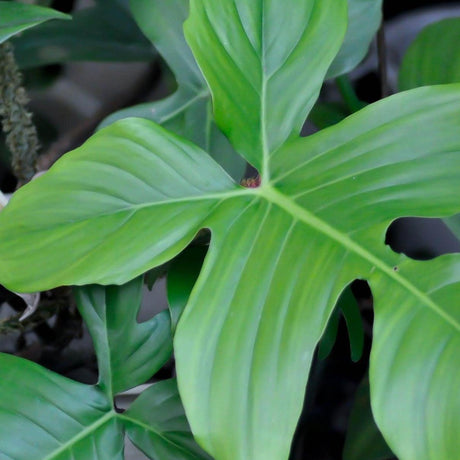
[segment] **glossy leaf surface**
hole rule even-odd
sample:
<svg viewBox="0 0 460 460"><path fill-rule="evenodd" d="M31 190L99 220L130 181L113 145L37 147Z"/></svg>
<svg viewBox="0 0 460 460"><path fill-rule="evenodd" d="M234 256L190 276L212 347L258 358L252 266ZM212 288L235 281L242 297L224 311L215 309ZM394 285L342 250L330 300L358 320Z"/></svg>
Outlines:
<svg viewBox="0 0 460 460"><path fill-rule="evenodd" d="M385 246L385 231L394 219L404 216L440 217L460 212L460 133L460 85L420 89L394 96L372 105L328 129L302 140L294 135L313 102L326 72L341 43L346 23L345 1L292 1L299 14L293 21L284 2L275 0L262 2L193 0L186 33L213 93L218 123L237 147L262 172L262 186L250 190L237 186L204 151L145 120L123 120L99 132L82 147L61 160L46 175L20 190L0 215L0 280L19 291L65 283L121 283L177 255L202 227L211 229L211 243L203 267L176 329L175 343L179 388L191 427L201 445L217 460L286 460L301 407L312 356L342 290L355 278L368 279L376 299L376 329L371 371L372 403L376 419L389 444L402 460L452 458L459 449L459 363L460 329L456 302L459 291L460 256L447 256L428 263L408 261ZM46 252L47 266L36 269ZM300 88L300 73L308 75ZM50 208L39 209L39 203L49 203ZM404 399L404 412L397 402Z"/></svg>
<svg viewBox="0 0 460 460"><path fill-rule="evenodd" d="M177 79L178 89L174 94L160 101L145 103L116 112L103 121L102 126L106 126L118 120L129 117L140 117L152 120L170 130L190 140L210 153L218 162L237 182L243 177L246 167L246 162L236 154L228 140L216 126L213 116L209 90L201 73L185 40L183 29L183 24L188 15L189 9L189 0L131 0L131 7L133 14L144 33L150 39L169 66Z"/></svg>
<svg viewBox="0 0 460 460"><path fill-rule="evenodd" d="M49 8L42 7L34 5L26 5L18 2L0 1L0 44L17 34L25 30L52 19L70 19L70 16Z"/></svg>
<svg viewBox="0 0 460 460"><path fill-rule="evenodd" d="M126 431L132 442L151 459L198 460L206 460L210 458L196 443L190 430L180 398L175 380L167 380L155 384L141 394L121 417L126 426Z"/></svg>
<svg viewBox="0 0 460 460"><path fill-rule="evenodd" d="M348 0L348 27L344 42L339 52L328 71L328 77L333 78L348 72L355 68L365 57L368 51L370 45L380 26L382 19L382 8L383 0Z"/></svg>
<svg viewBox="0 0 460 460"><path fill-rule="evenodd" d="M171 322L168 312L164 311L143 323L137 323L137 316L141 305L143 281L141 276L132 281L121 288L116 286L105 287L99 286L90 286L77 289L76 294L79 309L91 333L98 358L99 374L99 384L110 396L144 383L158 371L169 358L172 352Z"/></svg>
<svg viewBox="0 0 460 460"><path fill-rule="evenodd" d="M21 68L28 68L57 63L77 61L150 61L154 59L156 54L151 44L145 38L127 10L114 1L102 2L93 7L83 9L74 13L72 22L51 22L40 26L14 39L14 44L18 63Z"/></svg>

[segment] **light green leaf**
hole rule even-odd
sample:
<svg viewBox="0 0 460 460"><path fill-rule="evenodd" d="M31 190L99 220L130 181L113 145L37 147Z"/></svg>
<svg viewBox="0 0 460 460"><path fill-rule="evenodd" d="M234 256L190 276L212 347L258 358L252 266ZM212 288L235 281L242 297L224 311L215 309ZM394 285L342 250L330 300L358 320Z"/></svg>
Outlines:
<svg viewBox="0 0 460 460"><path fill-rule="evenodd" d="M343 460L385 460L394 458L393 454L386 443L376 425L371 411L369 378L365 377L358 388L349 421L343 456Z"/></svg>
<svg viewBox="0 0 460 460"><path fill-rule="evenodd" d="M404 58L400 69L399 78L399 86L401 90L405 90L415 88L420 86L442 84L460 82L460 55L458 44L460 41L460 18L449 18L425 27L410 46Z"/></svg>
<svg viewBox="0 0 460 460"><path fill-rule="evenodd" d="M382 19L382 8L383 0L348 0L348 28L343 45L328 71L327 77L332 78L346 73L354 69L365 57L372 41L380 26Z"/></svg>
<svg viewBox="0 0 460 460"><path fill-rule="evenodd" d="M180 399L175 379L156 383L141 394L121 417L125 424L127 433L134 444L152 459L197 460L211 459L195 442L186 418Z"/></svg>
<svg viewBox="0 0 460 460"><path fill-rule="evenodd" d="M183 24L188 15L188 8L189 0L131 0L131 8L138 24L166 61L176 77L178 85L178 89L171 97L155 102L145 103L116 112L102 122L101 127L106 126L118 120L130 117L140 117L152 120L179 135L183 136L209 152L218 162L236 181L240 181L246 171L246 163L243 158L236 154L228 140L217 127L214 123L209 90L188 46L183 33Z"/></svg>
<svg viewBox="0 0 460 460"><path fill-rule="evenodd" d="M14 39L15 52L18 63L21 68L30 68L55 63L74 61L152 61L156 55L154 48L142 34L128 11L116 2L111 1L109 5L101 4L75 12L72 22L53 22L42 25Z"/></svg>
<svg viewBox="0 0 460 460"><path fill-rule="evenodd" d="M123 460L123 431L111 402L100 389L75 382L53 373L37 365L19 358L0 353L0 423L2 427L0 431L0 459L27 460L33 459L54 460L83 459L102 460Z"/></svg>
<svg viewBox="0 0 460 460"><path fill-rule="evenodd" d="M123 120L99 132L82 147L59 161L50 172L20 190L0 215L0 281L17 290L33 290L54 285L94 281L111 284L123 282L179 254L201 227L211 229L211 243L202 269L176 330L175 351L179 388L190 424L200 444L218 460L286 460L302 405L311 358L341 292L354 278L368 279L377 299L375 347L372 357L371 382L377 422L393 450L404 460L439 460L439 451L448 459L460 450L458 389L460 374L459 350L460 332L456 302L460 256L448 256L428 265L407 261L384 245L386 229L394 219L404 216L444 217L460 211L460 132L460 85L420 89L394 96L372 105L332 127L307 138L294 138L294 134L315 97L345 29L345 1L297 1L294 19L284 1L272 0L263 2L194 0L186 32L213 92L218 121L238 147L262 173L262 186L251 189L239 188L204 151L145 120ZM435 371L433 380L421 381L426 355L430 369L440 367L444 380ZM393 329L402 352L394 366L395 344L388 341ZM292 46L300 39L297 52L291 54ZM397 402L404 397L403 415ZM390 413L398 430L389 425ZM430 415L420 423L420 413Z"/></svg>
<svg viewBox="0 0 460 460"><path fill-rule="evenodd" d="M34 5L28 5L16 2L4 1L0 1L0 44L17 34L25 30L52 19L70 19L70 16L49 8L42 7Z"/></svg>
<svg viewBox="0 0 460 460"><path fill-rule="evenodd" d="M121 284L166 261L183 249L193 238L209 215L216 212L224 198L240 194L237 187L220 167L205 152L147 120L127 118L98 132L80 149L68 154L47 173L19 190L10 201L15 206L7 207L0 213L0 278L4 284L14 284L16 292L21 292L27 285L26 292L33 292L55 284L63 285L106 284ZM52 247L54 255L44 264L32 262L35 257L40 260ZM28 258L27 270L20 261L21 254ZM115 250L118 255L112 262L106 257ZM17 244L23 237L28 241L27 246ZM13 230L15 238L8 236ZM107 272L108 265L113 268Z"/></svg>
<svg viewBox="0 0 460 460"><path fill-rule="evenodd" d="M277 149L290 137L297 136L309 112L316 100L326 72L339 48L345 33L346 2L334 0L293 0L287 8L285 2L267 0L255 2L244 0L217 2L213 0L191 0L191 13L185 25L186 37L205 76L213 96L215 117L218 124L237 150L261 173L263 180L269 181L268 155Z"/></svg>
<svg viewBox="0 0 460 460"><path fill-rule="evenodd" d="M172 350L171 321L167 311L162 312L145 322L137 324L137 316L141 305L142 295L143 279L140 277L121 287L115 286L104 287L100 286L90 286L76 289L76 296L79 310L88 327L91 334L98 359L99 371L99 385L111 396L143 383L156 373L171 356Z"/></svg>

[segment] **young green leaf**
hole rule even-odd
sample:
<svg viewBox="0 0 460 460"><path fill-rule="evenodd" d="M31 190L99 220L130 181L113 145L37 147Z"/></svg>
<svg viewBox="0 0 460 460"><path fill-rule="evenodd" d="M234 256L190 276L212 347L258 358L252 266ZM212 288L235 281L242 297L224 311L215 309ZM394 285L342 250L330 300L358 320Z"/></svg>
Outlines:
<svg viewBox="0 0 460 460"><path fill-rule="evenodd" d="M33 5L22 4L18 2L0 1L0 44L17 34L25 30L52 19L70 19L70 16L49 8Z"/></svg>
<svg viewBox="0 0 460 460"><path fill-rule="evenodd" d="M76 11L71 22L50 22L13 39L18 63L22 69L57 63L76 61L152 61L156 55L155 51L151 44L142 34L127 10L112 0L109 4L99 4L92 7Z"/></svg>
<svg viewBox="0 0 460 460"><path fill-rule="evenodd" d="M111 396L143 383L156 373L171 356L172 350L171 321L167 311L162 312L145 322L137 324L137 316L141 305L143 281L142 276L121 287L113 286L106 287L98 286L89 286L76 289L76 296L79 309L92 336L98 359L99 371L99 385Z"/></svg>
<svg viewBox="0 0 460 460"><path fill-rule="evenodd" d="M455 304L459 290L460 256L445 256L425 265L393 253L384 243L386 229L394 219L404 216L441 217L460 212L460 135L457 121L460 116L460 85L420 89L397 95L370 106L334 126L303 140L294 136L314 100L345 31L346 5L345 0L292 0L298 14L293 17L284 1L193 0L186 33L213 93L218 122L238 149L262 172L262 186L245 190L233 182L206 152L145 120L122 120L96 134L86 144L57 163L50 172L20 190L0 215L0 281L17 290L33 290L66 283L121 283L177 255L202 227L211 230L211 243L203 267L177 327L175 342L179 388L190 424L201 445L218 460L286 460L301 408L312 356L340 293L354 278L368 279L377 302L375 339L371 369L372 403L379 426L400 460L453 458L460 449L459 397L460 375L460 326ZM404 399L404 413L400 413L400 398Z"/></svg>
<svg viewBox="0 0 460 460"><path fill-rule="evenodd" d="M147 455L152 459L197 460L209 460L210 458L195 442L186 418L180 399L175 379L156 383L142 393L121 417L125 424L127 433L132 442Z"/></svg>
<svg viewBox="0 0 460 460"><path fill-rule="evenodd" d="M172 96L160 101L145 103L116 112L104 120L101 125L101 128L123 118L138 117L149 119L160 124L169 130L190 140L210 153L217 161L235 180L240 181L244 174L246 167L244 159L237 155L229 142L216 125L213 118L210 92L202 75L185 40L183 29L183 24L188 15L189 9L189 0L131 0L131 8L134 16L146 36L150 39L169 66L176 77L178 89Z"/></svg>

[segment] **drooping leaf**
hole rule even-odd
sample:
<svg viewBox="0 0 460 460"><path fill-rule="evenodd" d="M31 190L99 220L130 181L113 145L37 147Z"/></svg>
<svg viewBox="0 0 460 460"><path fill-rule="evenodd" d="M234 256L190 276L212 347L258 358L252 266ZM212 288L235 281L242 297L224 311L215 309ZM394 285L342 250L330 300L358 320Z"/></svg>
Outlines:
<svg viewBox="0 0 460 460"><path fill-rule="evenodd" d="M121 288L116 286L89 286L76 289L76 296L79 309L92 336L98 359L99 373L99 385L112 395L126 390L143 383L161 368L171 355L172 351L172 342L170 318L167 311L161 312L148 321L139 324L136 319L141 305L143 280L140 276Z"/></svg>
<svg viewBox="0 0 460 460"><path fill-rule="evenodd" d="M18 2L0 1L0 44L17 34L44 22L54 19L70 19L70 16L49 8L33 5L22 4Z"/></svg>
<svg viewBox="0 0 460 460"><path fill-rule="evenodd" d="M343 455L343 460L386 460L394 458L393 454L383 438L375 423L371 409L369 380L367 376L363 380L358 388L349 421Z"/></svg>
<svg viewBox="0 0 460 460"><path fill-rule="evenodd" d="M328 71L328 78L332 78L347 73L356 67L365 57L372 41L378 30L382 20L382 8L383 0L348 0L348 27L344 42L339 52Z"/></svg>
<svg viewBox="0 0 460 460"><path fill-rule="evenodd" d="M460 130L460 85L417 89L372 105L332 127L303 140L294 136L312 104L345 30L345 1L305 0L295 2L298 14L293 20L284 1L193 0L187 33L214 96L218 123L238 148L262 172L262 186L251 189L238 188L205 152L145 120L124 120L104 129L74 153L63 158L47 174L20 190L0 215L0 280L12 287L31 290L35 286L94 281L108 283L123 282L177 255L201 228L211 229L211 243L202 269L176 330L175 343L179 388L190 424L200 444L218 460L286 460L301 407L311 358L341 292L354 278L368 279L377 299L375 339L371 371L372 403L380 429L401 460L452 458L460 448L458 413L459 362L460 330L455 303L459 288L460 256L446 256L429 265L408 261L385 246L385 231L395 218L413 215L427 217L446 216L460 211ZM425 359L436 372L420 386ZM394 328L400 351L389 339ZM404 397L404 415L395 402ZM50 203L50 208L37 210L39 203ZM48 265L36 268L46 255ZM418 422L423 409L429 417ZM301 72L308 76L300 86Z"/></svg>
<svg viewBox="0 0 460 460"><path fill-rule="evenodd" d="M183 33L183 24L188 15L189 9L189 0L131 0L131 7L134 16L146 36L150 39L169 66L177 79L178 89L173 95L163 100L142 104L116 112L102 122L101 127L107 126L115 121L129 117L142 117L156 122L168 129L190 140L210 153L218 162L237 182L243 177L246 167L246 162L239 156L235 152L227 139L214 123L209 90L188 46Z"/></svg>
<svg viewBox="0 0 460 460"><path fill-rule="evenodd" d="M431 24L424 28L412 43L405 55L402 62L399 74L399 86L400 90L405 90L427 85L445 84L450 83L460 82L460 55L458 44L460 41L460 17L454 17L445 19L441 21Z"/></svg>
<svg viewBox="0 0 460 460"><path fill-rule="evenodd" d="M123 460L123 434L121 425L109 399L99 388L77 383L56 374L28 361L5 354L0 354L0 423L2 428L0 432L0 458L20 460L41 459L62 459Z"/></svg>
<svg viewBox="0 0 460 460"><path fill-rule="evenodd" d="M15 53L19 66L23 69L56 63L75 61L152 61L156 55L154 48L143 35L127 10L116 2L112 1L108 4L102 3L73 13L73 20L68 22L51 22L35 28L14 39Z"/></svg>
<svg viewBox="0 0 460 460"><path fill-rule="evenodd" d="M142 393L121 417L126 426L126 431L132 442L151 459L202 460L210 458L195 442L186 418L175 380L169 380L156 383Z"/></svg>
<svg viewBox="0 0 460 460"><path fill-rule="evenodd" d="M460 40L460 18L448 18L425 27L411 45L403 59L399 75L399 86L401 90L405 90L427 85L431 85L460 82L460 53L458 47ZM443 220L460 240L460 214Z"/></svg>

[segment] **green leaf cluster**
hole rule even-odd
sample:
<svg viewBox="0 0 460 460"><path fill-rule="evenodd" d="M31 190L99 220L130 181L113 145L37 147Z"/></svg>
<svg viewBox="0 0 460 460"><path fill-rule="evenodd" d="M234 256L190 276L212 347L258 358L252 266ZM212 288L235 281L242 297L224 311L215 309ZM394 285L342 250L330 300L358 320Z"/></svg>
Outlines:
<svg viewBox="0 0 460 460"><path fill-rule="evenodd" d="M392 252L384 243L386 230L394 219L404 216L445 217L460 212L460 130L460 84L414 89L373 104L331 127L304 139L298 134L341 47L347 30L347 2L343 0L291 0L287 8L285 0L191 0L184 33L212 96L214 119L237 153L260 172L261 187L243 188L201 147L147 119L122 119L99 131L80 148L61 159L47 174L20 190L0 215L0 281L16 291L32 291L64 284L122 284L178 255L203 227L211 231L210 246L183 313L177 308L174 345L180 394L195 438L216 460L286 460L300 411L313 354L342 291L356 278L368 280L375 298L375 324L370 369L371 404L374 417L389 446L401 460L451 460L460 451L460 312L457 306L460 289L460 256L449 255L421 263ZM147 2L133 1L142 28L149 28ZM99 398L102 387L88 397L96 409L109 407ZM114 313L113 323L135 342L138 333L125 332ZM107 353L104 362L113 364L108 371L100 364L102 377L116 365ZM105 414L103 427L122 422ZM107 441L117 459L118 444ZM99 355L115 345L100 345Z"/></svg>

